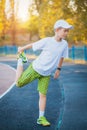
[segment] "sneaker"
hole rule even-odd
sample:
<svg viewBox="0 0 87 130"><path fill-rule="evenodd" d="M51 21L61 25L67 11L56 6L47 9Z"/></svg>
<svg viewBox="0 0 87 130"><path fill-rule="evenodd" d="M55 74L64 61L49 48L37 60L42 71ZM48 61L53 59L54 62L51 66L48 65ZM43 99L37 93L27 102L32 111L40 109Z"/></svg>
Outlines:
<svg viewBox="0 0 87 130"><path fill-rule="evenodd" d="M38 119L37 120L37 124L39 124L43 126L50 126L50 122L48 122L46 118L43 116Z"/></svg>
<svg viewBox="0 0 87 130"><path fill-rule="evenodd" d="M28 61L28 60L24 52L20 53L22 54L19 54L18 58L21 58L23 63L27 63Z"/></svg>

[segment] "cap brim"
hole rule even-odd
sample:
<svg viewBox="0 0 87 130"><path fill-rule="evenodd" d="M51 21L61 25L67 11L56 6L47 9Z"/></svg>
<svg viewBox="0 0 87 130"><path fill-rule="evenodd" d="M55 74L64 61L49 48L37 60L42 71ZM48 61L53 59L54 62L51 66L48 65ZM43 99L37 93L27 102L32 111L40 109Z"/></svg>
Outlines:
<svg viewBox="0 0 87 130"><path fill-rule="evenodd" d="M73 26L71 25L67 26L64 27L63 25L63 28L68 29L73 29Z"/></svg>
<svg viewBox="0 0 87 130"><path fill-rule="evenodd" d="M72 25L64 26L63 25L61 26L54 27L54 29L61 28L69 29L73 29L74 27Z"/></svg>

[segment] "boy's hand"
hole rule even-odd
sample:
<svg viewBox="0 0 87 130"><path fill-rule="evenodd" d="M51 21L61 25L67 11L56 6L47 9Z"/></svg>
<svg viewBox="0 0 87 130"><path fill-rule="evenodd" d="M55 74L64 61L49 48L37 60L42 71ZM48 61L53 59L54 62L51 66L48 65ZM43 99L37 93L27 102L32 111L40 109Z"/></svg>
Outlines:
<svg viewBox="0 0 87 130"><path fill-rule="evenodd" d="M56 70L54 75L54 79L57 79L59 77L60 73L60 71L58 70Z"/></svg>
<svg viewBox="0 0 87 130"><path fill-rule="evenodd" d="M23 48L24 47L18 47L18 53L22 53L24 51Z"/></svg>

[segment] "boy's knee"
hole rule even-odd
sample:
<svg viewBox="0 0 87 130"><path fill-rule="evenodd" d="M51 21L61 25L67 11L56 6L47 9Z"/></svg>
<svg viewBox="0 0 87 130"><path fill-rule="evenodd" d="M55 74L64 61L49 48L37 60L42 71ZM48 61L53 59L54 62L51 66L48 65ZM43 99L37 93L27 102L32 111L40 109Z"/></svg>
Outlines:
<svg viewBox="0 0 87 130"><path fill-rule="evenodd" d="M17 87L21 88L23 86L21 82L17 81L16 84Z"/></svg>
<svg viewBox="0 0 87 130"><path fill-rule="evenodd" d="M40 98L46 98L46 94L44 94L40 92L39 93Z"/></svg>

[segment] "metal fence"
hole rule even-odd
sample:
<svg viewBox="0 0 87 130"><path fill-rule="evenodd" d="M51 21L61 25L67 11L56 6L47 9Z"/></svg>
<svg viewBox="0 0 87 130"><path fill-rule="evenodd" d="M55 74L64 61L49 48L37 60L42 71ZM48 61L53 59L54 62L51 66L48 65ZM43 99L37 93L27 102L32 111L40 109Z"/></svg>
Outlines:
<svg viewBox="0 0 87 130"><path fill-rule="evenodd" d="M72 48L69 48L69 58L74 59L72 60L78 59L87 61L87 46L79 47L72 46ZM4 46L0 47L0 54L5 54L3 55L12 54L17 54L17 46ZM28 54L32 54L39 55L40 53L40 51L33 52L33 50L31 49L27 50L24 52Z"/></svg>
<svg viewBox="0 0 87 130"><path fill-rule="evenodd" d="M72 46L72 48L69 48L69 58L74 59L72 60L77 59L78 59L87 61L87 46L79 47Z"/></svg>

